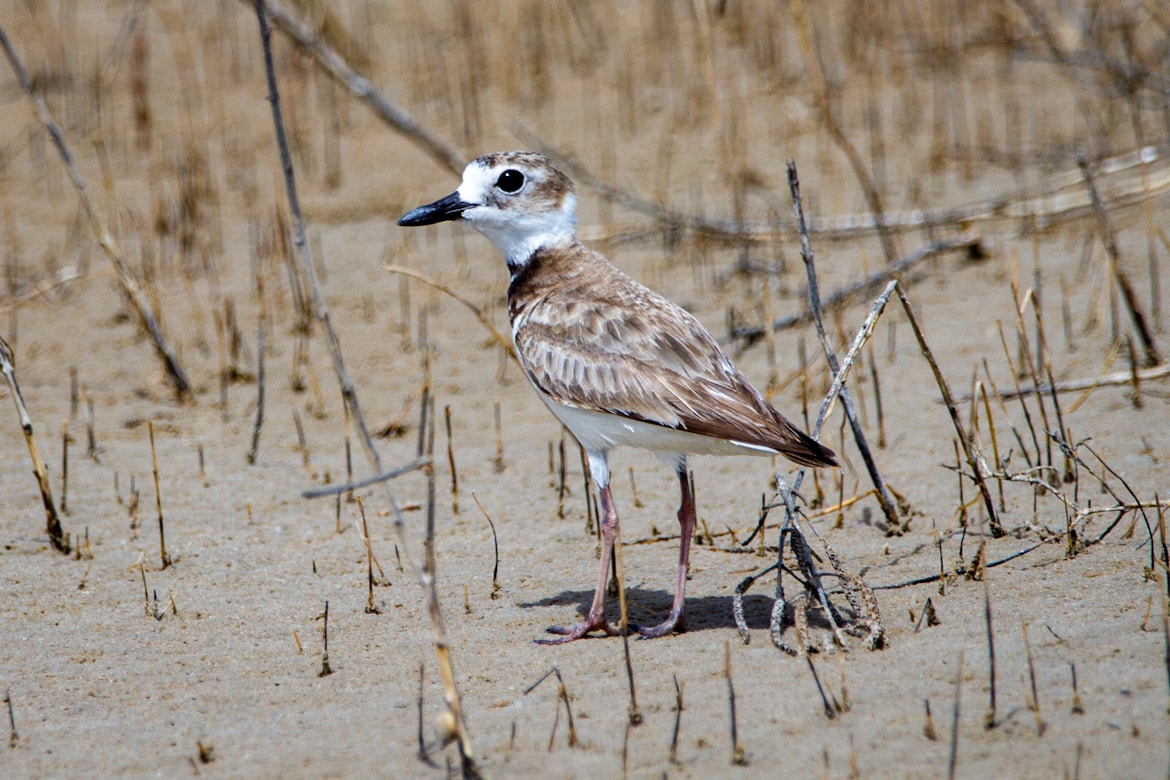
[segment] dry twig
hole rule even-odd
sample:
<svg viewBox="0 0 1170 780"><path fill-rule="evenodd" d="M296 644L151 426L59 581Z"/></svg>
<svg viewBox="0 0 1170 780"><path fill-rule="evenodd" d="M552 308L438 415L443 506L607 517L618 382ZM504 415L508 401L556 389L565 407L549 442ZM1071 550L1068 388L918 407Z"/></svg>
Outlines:
<svg viewBox="0 0 1170 780"><path fill-rule="evenodd" d="M268 14L276 24L295 44L311 53L324 70L370 108L373 113L397 131L415 142L435 160L456 174L461 174L466 162L454 148L419 124L406 112L396 106L376 89L368 80L357 73L349 63L311 28L296 18L291 12L270 0L262 0Z"/></svg>
<svg viewBox="0 0 1170 780"><path fill-rule="evenodd" d="M163 361L177 396L185 398L191 394L191 385L176 356L167 343L150 304L126 263L121 248L99 213L85 181L76 165L63 133L50 113L44 100L12 46L2 26L0 26L0 42L23 89L33 102L39 117L49 133L80 197L91 227L101 247L113 265L123 289L131 303L142 325L151 337L156 351Z"/></svg>

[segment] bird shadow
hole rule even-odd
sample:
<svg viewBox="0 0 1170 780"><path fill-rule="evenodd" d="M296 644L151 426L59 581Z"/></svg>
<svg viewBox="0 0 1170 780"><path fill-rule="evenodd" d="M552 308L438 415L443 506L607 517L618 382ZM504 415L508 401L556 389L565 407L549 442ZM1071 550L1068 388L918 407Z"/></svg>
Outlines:
<svg viewBox="0 0 1170 780"><path fill-rule="evenodd" d="M735 627L732 596L687 597L685 605L685 623L687 632ZM634 587L628 593L628 617L631 625L657 625L669 615L673 602L673 593L660 589L654 590ZM566 618L560 622L565 624L586 618L593 599L593 590L568 590L537 600L518 603L521 608L573 606L578 616L573 620ZM750 629L766 629L769 625L773 599L763 595L748 594L743 598L744 616ZM615 595L607 598L606 618L614 625L620 622L620 606Z"/></svg>

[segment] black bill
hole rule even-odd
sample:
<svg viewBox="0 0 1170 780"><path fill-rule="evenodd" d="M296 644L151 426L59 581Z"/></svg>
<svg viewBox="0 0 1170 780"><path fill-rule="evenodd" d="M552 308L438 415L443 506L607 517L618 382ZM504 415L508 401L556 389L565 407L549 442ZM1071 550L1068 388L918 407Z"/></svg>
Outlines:
<svg viewBox="0 0 1170 780"><path fill-rule="evenodd" d="M401 226L423 226L451 220L459 219L464 211L477 205L462 200L457 191L435 202L415 208L399 219L397 224Z"/></svg>

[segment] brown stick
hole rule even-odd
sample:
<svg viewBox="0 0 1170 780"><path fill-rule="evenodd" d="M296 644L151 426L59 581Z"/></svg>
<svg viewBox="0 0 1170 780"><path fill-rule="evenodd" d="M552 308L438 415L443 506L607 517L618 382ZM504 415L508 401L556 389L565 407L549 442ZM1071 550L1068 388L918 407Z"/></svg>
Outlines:
<svg viewBox="0 0 1170 780"><path fill-rule="evenodd" d="M148 427L151 450L153 479L156 492L156 504L160 537L160 549L161 565L164 569L170 566L172 562L166 550L165 539L164 517L162 508L158 462L157 458L153 426L153 420L148 420Z"/></svg>
<svg viewBox="0 0 1170 780"><path fill-rule="evenodd" d="M926 341L909 300L900 287L897 292L922 353L931 369L950 416L974 479L979 489L987 511L992 535L999 538L1004 532L992 497L985 480L983 460L974 453L966 430L962 424L949 387Z"/></svg>
<svg viewBox="0 0 1170 780"><path fill-rule="evenodd" d="M793 199L801 240L801 255L807 270L809 299L813 310L817 333L825 353L830 368L835 377L840 371L840 365L826 333L820 310L820 299L816 276L814 254L807 231L796 166L790 159L787 164L787 172L790 191ZM889 526L889 533L897 535L904 530L896 505L876 466L847 388L842 385L840 389L840 397L857 446L875 488L878 500ZM899 289L899 297L904 299L903 292Z"/></svg>
<svg viewBox="0 0 1170 780"><path fill-rule="evenodd" d="M257 359L257 402L256 415L254 421L250 448L246 456L247 462L251 465L255 464L258 452L258 448L264 416L265 386L265 332L262 324L257 331L258 354Z"/></svg>
<svg viewBox="0 0 1170 780"><path fill-rule="evenodd" d="M67 507L68 487L68 447L70 439L68 428L68 419L62 420L62 487L61 510L62 514L70 514Z"/></svg>
<svg viewBox="0 0 1170 780"><path fill-rule="evenodd" d="M0 370L5 376L9 384L33 465L33 470L37 480L46 514L46 529L52 547L62 553L68 554L72 549L67 535L63 530L53 499L46 469L35 441L32 421L29 415L15 375L14 358L6 341L0 336ZM0 36L4 32L0 28Z"/></svg>
<svg viewBox="0 0 1170 780"><path fill-rule="evenodd" d="M1101 238L1109 258L1109 271L1120 291L1133 325L1143 346L1147 368L1161 364L1161 358L1155 343L1144 313L1126 273L1120 267L1120 252L1106 212L1097 190L1087 158L1083 152L1078 152L1077 163L1080 168L1096 214Z"/></svg>

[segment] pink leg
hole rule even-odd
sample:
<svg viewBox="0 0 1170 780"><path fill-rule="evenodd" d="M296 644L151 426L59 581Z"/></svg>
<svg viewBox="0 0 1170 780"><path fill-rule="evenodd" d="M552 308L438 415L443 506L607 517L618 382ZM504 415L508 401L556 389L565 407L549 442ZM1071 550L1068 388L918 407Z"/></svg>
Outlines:
<svg viewBox="0 0 1170 780"><path fill-rule="evenodd" d="M677 473L680 482L681 500L678 515L681 528L681 536L678 577L671 613L667 620L658 625L650 627L634 627L643 638L654 638L664 636L676 631L685 631L684 608L685 588L690 546L696 521L695 506L685 457L678 466Z"/></svg>
<svg viewBox="0 0 1170 780"><path fill-rule="evenodd" d="M604 617L606 591L608 582L609 568L618 527L618 517L612 498L608 483L599 490L602 514L602 548L598 576L593 600L586 622L569 626L551 626L548 632L564 635L557 639L542 639L534 641L541 644L563 644L583 637L591 631L602 631L611 636L619 635L620 631L609 624Z"/></svg>

